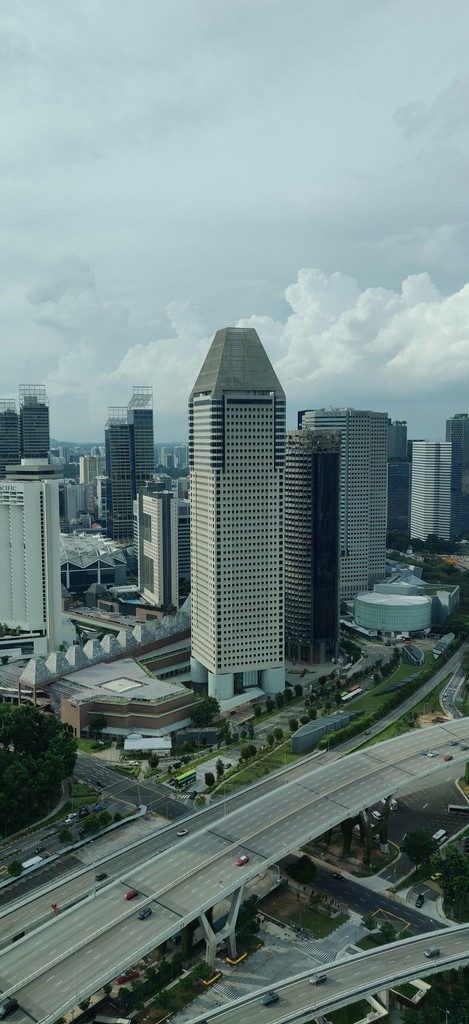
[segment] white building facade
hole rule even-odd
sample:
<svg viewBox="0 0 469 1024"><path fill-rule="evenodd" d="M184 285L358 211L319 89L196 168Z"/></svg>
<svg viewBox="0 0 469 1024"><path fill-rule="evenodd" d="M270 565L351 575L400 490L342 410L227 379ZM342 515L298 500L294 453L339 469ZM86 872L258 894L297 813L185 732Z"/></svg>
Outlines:
<svg viewBox="0 0 469 1024"><path fill-rule="evenodd" d="M411 536L425 541L429 534L435 534L442 539L449 540L451 535L451 485L452 463L452 442L431 442L414 440L412 444L411 528Z"/></svg>
<svg viewBox="0 0 469 1024"><path fill-rule="evenodd" d="M59 509L57 467L30 460L24 460L20 466L8 467L6 480L0 482L0 564L2 568L2 585L0 589L0 622L10 631L0 637L0 653L14 657L49 654L59 649L63 639L61 591Z"/></svg>
<svg viewBox="0 0 469 1024"><path fill-rule="evenodd" d="M178 573L178 501L171 492L150 489L140 491L138 498L138 547L139 587L145 600L162 609L179 608Z"/></svg>
<svg viewBox="0 0 469 1024"><path fill-rule="evenodd" d="M315 410L306 410L299 413L299 427L319 431L336 430L341 434L340 463L340 577L339 594L341 601L349 600L359 593L372 589L374 583L385 576L387 503L387 464L388 418L386 413L346 408L327 408Z"/></svg>
<svg viewBox="0 0 469 1024"><path fill-rule="evenodd" d="M189 445L191 509L192 681L207 684L209 694L222 701L256 686L269 693L283 692L285 684L284 655L284 531L283 521L285 438L285 395L255 330L241 328L218 330L191 394L189 405Z"/></svg>

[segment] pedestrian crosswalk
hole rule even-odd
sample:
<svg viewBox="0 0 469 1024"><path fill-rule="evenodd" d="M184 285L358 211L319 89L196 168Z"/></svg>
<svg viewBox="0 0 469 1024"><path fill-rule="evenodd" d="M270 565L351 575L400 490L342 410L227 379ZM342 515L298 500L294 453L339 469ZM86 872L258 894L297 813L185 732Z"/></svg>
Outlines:
<svg viewBox="0 0 469 1024"><path fill-rule="evenodd" d="M231 986L222 981L216 983L215 990L217 994L221 994L227 1002L233 1001L239 997L239 993L234 986Z"/></svg>
<svg viewBox="0 0 469 1024"><path fill-rule="evenodd" d="M303 940L298 942L298 946L302 951L318 960L324 964L333 962L335 958L327 953L321 946L319 943L312 940Z"/></svg>

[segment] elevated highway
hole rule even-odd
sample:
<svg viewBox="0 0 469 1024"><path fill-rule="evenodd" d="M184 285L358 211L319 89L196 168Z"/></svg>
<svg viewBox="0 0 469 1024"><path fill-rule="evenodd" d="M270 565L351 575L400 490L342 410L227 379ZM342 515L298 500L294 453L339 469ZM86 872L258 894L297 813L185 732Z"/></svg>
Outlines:
<svg viewBox="0 0 469 1024"><path fill-rule="evenodd" d="M265 792L261 786L244 793L245 804L238 797L233 811L228 800L194 819L195 828L185 838L178 838L176 829L165 830L164 849L150 852L143 842L132 846L119 866L117 877L82 898L76 878L65 880L36 894L28 906L33 930L0 952L0 985L4 993L15 994L21 1006L33 1020L51 1022L202 913L222 899L239 892L244 881L254 877L278 859L381 798L393 794L417 780L441 772L445 754L463 765L468 755L457 743L469 744L469 719L461 719L389 740L327 764L295 766L276 775L276 787ZM25 905L13 905L1 914L0 933L14 939L25 927ZM52 920L43 921L46 901L68 908ZM136 913L143 906L151 906L152 915L140 921ZM131 887L139 892L135 899L126 902L124 895ZM247 854L249 862L240 868L235 863L240 854ZM439 752L433 759L421 754L423 748ZM100 870L107 871L107 860L100 861ZM109 857L110 875L114 871Z"/></svg>

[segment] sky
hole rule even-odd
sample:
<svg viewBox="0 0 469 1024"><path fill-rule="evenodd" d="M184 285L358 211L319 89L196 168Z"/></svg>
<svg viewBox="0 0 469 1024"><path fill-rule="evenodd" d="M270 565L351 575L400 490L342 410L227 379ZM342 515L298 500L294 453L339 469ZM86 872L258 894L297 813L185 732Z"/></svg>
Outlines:
<svg viewBox="0 0 469 1024"><path fill-rule="evenodd" d="M3 243L0 253L1 398L15 397L19 383L45 383L51 407L51 434L60 440L102 441L108 406L126 405L135 384L154 386L155 441L187 439L187 398L216 329L226 326L255 326L287 394L288 426L296 426L296 409L343 405L386 411L394 419L408 419L409 436L444 440L446 417L469 410L469 208L469 7L466 0L429 4L427 0L175 0L75 0L9 0L0 13L0 201Z"/></svg>

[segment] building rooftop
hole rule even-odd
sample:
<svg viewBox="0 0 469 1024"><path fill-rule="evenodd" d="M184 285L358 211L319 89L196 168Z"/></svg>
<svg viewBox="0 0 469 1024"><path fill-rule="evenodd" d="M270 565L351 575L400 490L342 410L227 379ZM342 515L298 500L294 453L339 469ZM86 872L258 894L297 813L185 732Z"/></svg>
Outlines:
<svg viewBox="0 0 469 1024"><path fill-rule="evenodd" d="M275 393L278 398L285 398L284 392L256 331L251 328L227 328L217 331L210 347L191 393L191 398L202 393L209 393L212 398L220 398L225 391L246 391L251 392L259 390Z"/></svg>
<svg viewBox="0 0 469 1024"><path fill-rule="evenodd" d="M61 696L67 696L75 706L91 700L116 703L120 701L127 703L131 700L155 703L179 694L188 693L187 688L175 682L171 682L151 676L132 659L128 658L112 663L99 663L65 675L59 683L49 685L52 692L56 686L60 686Z"/></svg>

